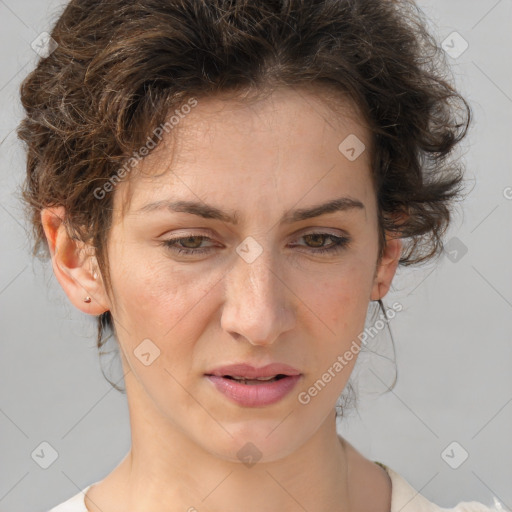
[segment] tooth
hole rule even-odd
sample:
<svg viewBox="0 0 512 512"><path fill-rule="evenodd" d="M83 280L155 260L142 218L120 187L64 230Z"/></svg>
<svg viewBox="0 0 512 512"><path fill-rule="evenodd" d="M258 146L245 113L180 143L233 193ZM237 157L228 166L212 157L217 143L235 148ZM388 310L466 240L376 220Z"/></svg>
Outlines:
<svg viewBox="0 0 512 512"><path fill-rule="evenodd" d="M230 376L234 379L241 380L260 380L265 381L270 380L275 378L277 376L263 377L259 377L251 379L245 377L237 376Z"/></svg>

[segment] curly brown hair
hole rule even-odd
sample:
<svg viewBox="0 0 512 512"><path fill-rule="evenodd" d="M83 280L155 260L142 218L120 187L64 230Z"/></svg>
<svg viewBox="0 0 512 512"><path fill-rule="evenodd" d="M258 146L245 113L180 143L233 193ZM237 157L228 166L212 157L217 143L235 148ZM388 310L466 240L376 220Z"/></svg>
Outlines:
<svg viewBox="0 0 512 512"><path fill-rule="evenodd" d="M443 237L450 220L453 203L462 196L463 165L459 159L448 159L458 142L467 134L472 109L451 83L446 57L427 28L426 16L412 0L164 0L71 0L49 34L58 45L24 80L19 91L26 114L16 133L25 142L27 154L27 177L21 192L34 229L33 253L50 257L40 215L42 207L63 206L66 212L65 225L72 237L91 244L108 289L110 285L106 247L112 212L112 193L98 199L98 187L104 187L128 161L187 100L225 92L234 98L250 91L253 97L278 86L316 87L319 93L353 100L372 134L372 173L378 202L380 255L385 243L385 232L394 233L407 241L399 263L403 265L419 264L441 254ZM103 333L114 328L109 310L98 317L98 349L104 345Z"/></svg>

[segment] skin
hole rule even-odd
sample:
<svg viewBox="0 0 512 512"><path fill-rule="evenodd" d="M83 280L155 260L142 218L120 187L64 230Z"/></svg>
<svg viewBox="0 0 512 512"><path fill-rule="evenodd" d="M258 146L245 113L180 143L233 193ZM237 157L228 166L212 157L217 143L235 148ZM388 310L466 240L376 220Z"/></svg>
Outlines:
<svg viewBox="0 0 512 512"><path fill-rule="evenodd" d="M296 396L311 387L363 331L369 302L387 295L400 258L401 240L388 238L382 259L377 262L378 244L377 202L370 174L370 154L368 150L351 162L337 148L348 135L354 134L370 148L370 133L356 121L358 115L349 102L344 104L347 115L336 117L312 90L278 89L270 96L255 103L244 104L220 97L203 99L180 123L174 147L167 138L140 165L145 174L135 173L117 186L114 192L114 217L108 245L112 286L110 295L101 276L92 276L98 264L85 245L69 238L61 221L66 213L62 208L47 209L41 212L56 277L73 304L87 314L98 315L109 308L114 318L124 370L132 434L132 449L110 475L89 490L85 502L89 511L111 512L131 510L188 511L296 511L302 508L310 512L359 511L390 512L391 483L386 472L352 447L336 432L335 405L346 384L358 357L354 357L307 405L300 404ZM203 375L216 366L245 361L261 366L270 362L283 362L298 368L303 375L296 388L278 403L263 407L242 407L227 400ZM168 198L202 201L238 215L239 225L166 210L136 213L146 203ZM308 207L344 196L359 200L366 207L332 213L287 225L278 223L284 211ZM182 256L161 245L162 239L207 236L181 243L182 248L212 248L199 256ZM351 242L338 253L315 254L316 248L333 246L330 237L311 238L304 235L327 232L336 236L348 235ZM257 241L263 252L249 264L234 251L249 235ZM143 365L133 351L148 337L161 353L149 366ZM250 468L242 463L236 453L250 441L261 453L261 459ZM88 304L82 301L88 294L93 300Z"/></svg>

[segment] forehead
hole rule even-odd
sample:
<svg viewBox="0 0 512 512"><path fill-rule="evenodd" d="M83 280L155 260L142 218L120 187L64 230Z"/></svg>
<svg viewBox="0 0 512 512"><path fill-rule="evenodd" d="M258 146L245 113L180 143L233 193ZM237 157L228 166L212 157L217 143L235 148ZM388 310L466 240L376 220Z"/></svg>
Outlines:
<svg viewBox="0 0 512 512"><path fill-rule="evenodd" d="M280 184L292 194L299 194L301 186L307 185L308 172L313 182L334 166L345 167L346 175L360 179L363 172L368 176L371 162L371 134L357 106L348 99L335 94L329 89L293 88L280 88L255 96L235 96L227 94L198 98L196 106L180 119L169 133L165 133L157 148L135 166L129 177L117 186L114 199L114 209L123 215L138 210L143 203L156 194L179 190L182 194L186 192L186 182L194 189L189 190L191 200L196 189L199 194L220 189L227 191L245 193L258 187L258 180L271 179L278 188ZM353 137L366 147L358 159L352 163L340 153L339 144ZM335 174L342 174L338 168Z"/></svg>

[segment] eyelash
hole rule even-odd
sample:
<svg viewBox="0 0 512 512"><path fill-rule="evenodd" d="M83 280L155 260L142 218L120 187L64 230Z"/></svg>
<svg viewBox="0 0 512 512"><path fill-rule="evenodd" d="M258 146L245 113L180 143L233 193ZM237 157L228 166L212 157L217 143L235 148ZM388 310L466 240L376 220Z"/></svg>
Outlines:
<svg viewBox="0 0 512 512"><path fill-rule="evenodd" d="M209 252L214 247L191 249L178 247L176 244L191 239L198 238L204 241L211 240L209 237L198 235L190 235L192 236L163 240L162 244L165 248L182 255L197 255ZM303 238L307 236L322 236L333 240L333 244L327 248L311 249L311 252L315 254L321 254L330 253L335 254L344 250L351 240L347 237L339 237L329 233L313 232L301 236L300 238Z"/></svg>

